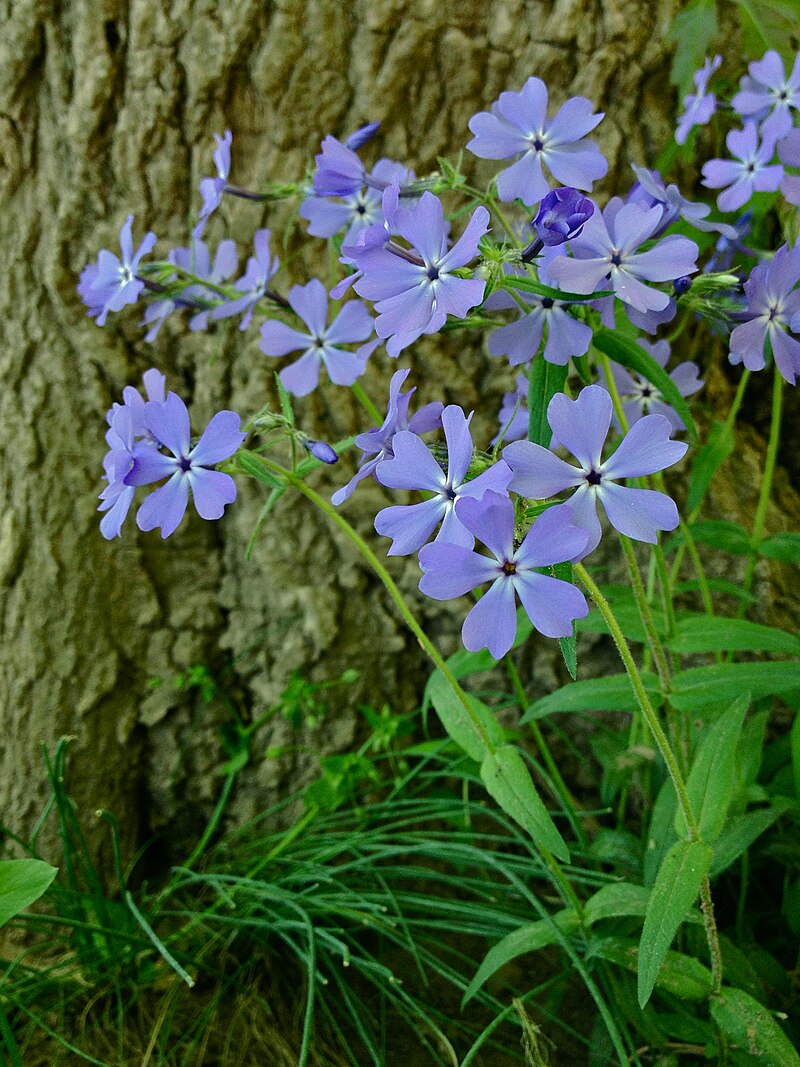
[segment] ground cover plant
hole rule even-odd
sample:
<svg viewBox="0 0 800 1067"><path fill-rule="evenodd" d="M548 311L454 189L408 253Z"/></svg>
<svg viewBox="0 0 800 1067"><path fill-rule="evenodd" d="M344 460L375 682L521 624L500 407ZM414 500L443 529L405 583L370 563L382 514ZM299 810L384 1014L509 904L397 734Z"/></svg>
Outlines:
<svg viewBox="0 0 800 1067"><path fill-rule="evenodd" d="M225 804L250 753L251 726L229 730L225 785L211 825L188 860L153 887L133 887L119 863L117 896L92 872L63 785L63 746L49 771L64 835L64 884L29 840L28 856L0 867L8 920L47 890L57 912L22 924L54 928L71 953L53 956L46 978L22 956L8 963L0 1027L11 1064L26 1062L33 1034L88 1062L127 1062L125 1019L141 990L168 979L183 997L201 974L220 991L197 1030L154 1021L142 1053L156 1062L201 1063L219 1004L253 978L243 959L288 959L301 980L294 1043L270 1054L296 1062L392 1063L415 1054L445 1064L549 1061L597 1064L795 1064L800 874L796 834L800 780L800 675L796 596L784 620L765 620L757 576L765 562L796 583L800 532L765 532L785 421L784 396L800 374L800 59L769 48L742 72L716 54L705 58L657 169L634 166L630 183L602 205L590 195L608 166L591 135L604 118L585 97L555 105L535 74L472 117L464 157L420 178L402 160L363 161L381 134L373 122L342 140L327 133L308 178L242 189L231 172L231 131L220 134L190 242L155 260L152 232L135 245L133 215L120 228L120 254L105 250L80 274L79 293L99 326L137 304L153 346L165 321L180 317L195 331L234 318L245 339L258 317L258 358L277 360L276 401L246 415L223 409L194 437L187 407L155 366L108 411L100 531L110 541L137 526L169 538L192 505L203 520L221 520L245 477L262 485L266 500L252 540L293 496L321 510L372 569L433 666L420 709L428 728L370 708L364 749L327 758L290 832L261 823L217 836ZM473 440L472 413L443 399L416 406L413 351L420 338L443 332L484 333L489 354L517 370L491 440ZM334 276L294 279L269 228L258 228L243 272L232 240L205 241L224 196L263 205L292 200L311 240L331 242ZM772 379L768 439L755 510L745 523L706 510L715 485L736 475L737 428L753 375ZM88 987L104 989L106 1013L118 1013L118 1048L97 1059L53 1025ZM318 440L303 429L303 399L319 388L349 389L364 409L365 429L343 441ZM548 695L527 687L520 660L534 631L558 643L570 682ZM456 602L464 648L445 659L419 619L423 598ZM727 411L702 410L704 354L723 346L738 381ZM399 495L375 515L372 541L348 522L348 501L368 477ZM582 634L607 635L619 655L619 670L594 678L581 657ZM601 769L596 805L581 802L565 768L590 756ZM667 168L694 159L714 205L683 196ZM404 596L384 555L418 557L419 600ZM329 499L315 488L315 473L358 455L358 464ZM411 964L460 994L445 1011L411 979ZM602 712L583 752L560 724ZM383 396L369 396L361 381L368 361L388 370ZM527 960L543 952L548 975L526 984ZM609 560L617 560L628 581L609 581ZM414 1036L414 1054L394 1027L399 1019Z"/></svg>

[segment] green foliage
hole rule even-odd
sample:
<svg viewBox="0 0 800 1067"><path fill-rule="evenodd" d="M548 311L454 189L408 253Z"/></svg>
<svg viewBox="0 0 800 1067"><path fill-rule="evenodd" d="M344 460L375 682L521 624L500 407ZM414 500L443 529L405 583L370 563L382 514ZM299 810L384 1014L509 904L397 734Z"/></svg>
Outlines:
<svg viewBox="0 0 800 1067"><path fill-rule="evenodd" d="M44 894L57 874L58 869L38 859L0 860L0 927L26 909Z"/></svg>

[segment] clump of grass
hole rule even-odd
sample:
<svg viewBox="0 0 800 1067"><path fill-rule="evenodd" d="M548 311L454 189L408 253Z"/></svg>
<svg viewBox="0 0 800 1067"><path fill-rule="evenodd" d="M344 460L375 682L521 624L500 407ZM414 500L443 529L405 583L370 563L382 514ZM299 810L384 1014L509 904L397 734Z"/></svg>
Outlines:
<svg viewBox="0 0 800 1067"><path fill-rule="evenodd" d="M547 888L547 872L528 838L501 814L469 799L470 766L436 750L385 795L325 811L313 806L287 831L278 806L206 849L192 866L172 868L158 885L142 885L132 892L120 858L115 821L105 813L115 856L114 877L104 876L93 864L82 826L66 790L66 743L61 742L48 769L62 845L61 874L48 896L49 911L20 917L13 926L24 945L3 961L0 1030L10 1067L90 1063L106 1067L204 1064L317 1067L411 1064L487 1067L526 1062L518 1016L489 992L482 992L462 1015L458 1003L487 947L527 921ZM544 998L537 1010L554 1040L581 1040L561 1027ZM543 959L545 991L569 981L563 965ZM36 854L38 831L26 851Z"/></svg>

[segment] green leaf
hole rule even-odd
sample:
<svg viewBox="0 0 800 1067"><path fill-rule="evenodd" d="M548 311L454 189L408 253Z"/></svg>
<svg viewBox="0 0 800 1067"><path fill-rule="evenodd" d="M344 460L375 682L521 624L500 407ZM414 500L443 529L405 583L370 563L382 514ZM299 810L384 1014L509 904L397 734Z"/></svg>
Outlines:
<svg viewBox="0 0 800 1067"><path fill-rule="evenodd" d="M723 829L733 791L735 766L735 754L745 715L750 703L750 694L742 694L708 729L694 757L687 782L687 791L691 808L698 823L702 840L708 843L714 842ZM679 808L676 817L676 830L679 835L685 835L689 833L682 813Z"/></svg>
<svg viewBox="0 0 800 1067"><path fill-rule="evenodd" d="M595 332L592 343L595 347L621 366L640 374L656 387L666 402L673 407L682 420L693 443L697 444L698 436L692 415L686 402L675 383L653 357L636 343L603 326Z"/></svg>
<svg viewBox="0 0 800 1067"><path fill-rule="evenodd" d="M584 908L584 923L589 926L602 919L628 916L645 916L651 890L646 887L625 882L606 884L586 901Z"/></svg>
<svg viewBox="0 0 800 1067"><path fill-rule="evenodd" d="M592 710L612 710L635 711L638 705L629 677L625 672L566 684L556 691L535 701L530 706L520 722L525 723L559 712L570 712ZM657 676L646 672L641 675L646 689L655 706L660 706L663 701Z"/></svg>
<svg viewBox="0 0 800 1067"><path fill-rule="evenodd" d="M0 860L0 927L28 907L42 896L55 878L58 869L38 859Z"/></svg>
<svg viewBox="0 0 800 1067"><path fill-rule="evenodd" d="M441 672L436 670L431 675L426 686L423 711L432 704L449 736L473 759L480 763L487 754L488 748L483 736L459 697ZM466 694L466 698L476 717L480 722L490 743L498 746L503 745L505 739L503 729L497 722L489 707L471 694Z"/></svg>
<svg viewBox="0 0 800 1067"><path fill-rule="evenodd" d="M694 1001L705 1001L713 988L711 972L694 958L670 950L665 955L658 974L656 985L683 1000ZM594 947L594 954L635 972L639 970L640 955L639 946L624 939L609 939Z"/></svg>
<svg viewBox="0 0 800 1067"><path fill-rule="evenodd" d="M542 358L532 360L529 380L528 397L529 425L528 440L548 448L553 434L547 418L547 410L552 397L562 391L567 377L568 367L555 365Z"/></svg>
<svg viewBox="0 0 800 1067"><path fill-rule="evenodd" d="M695 0L675 16L668 32L668 40L676 45L670 76L671 83L677 86L681 92L691 91L693 73L702 66L705 57L717 32L716 4L714 0Z"/></svg>
<svg viewBox="0 0 800 1067"><path fill-rule="evenodd" d="M568 672L574 680L577 676L577 649L575 635L559 638L559 644L563 660Z"/></svg>
<svg viewBox="0 0 800 1067"><path fill-rule="evenodd" d="M710 428L706 441L696 452L692 461L687 506L688 512L693 512L698 508L705 496L714 475L734 449L734 436L731 428L725 423L715 421Z"/></svg>
<svg viewBox="0 0 800 1067"><path fill-rule="evenodd" d="M244 472L274 489L285 490L287 484L267 467L257 454L246 450L240 450L236 457L238 464Z"/></svg>
<svg viewBox="0 0 800 1067"><path fill-rule="evenodd" d="M651 995L670 945L687 912L697 897L703 878L707 875L712 859L712 849L701 841L678 841L667 854L662 864L651 892L640 943L638 978L638 998L640 1006L644 1007Z"/></svg>
<svg viewBox="0 0 800 1067"><path fill-rule="evenodd" d="M785 62L793 62L794 58L791 43L797 29L798 11L796 0L736 0L739 10L739 19L745 54L759 59L767 49L774 49L781 53Z"/></svg>
<svg viewBox="0 0 800 1067"><path fill-rule="evenodd" d="M737 1046L746 1053L759 1058L759 1063L766 1067L800 1067L800 1056L784 1032L767 1009L747 993L740 989L725 987L720 995L712 998L710 1007L712 1018L721 1031Z"/></svg>
<svg viewBox="0 0 800 1067"><path fill-rule="evenodd" d="M500 968L522 955L539 950L560 940L562 936L570 934L580 926L580 920L576 912L570 909L564 909L548 919L542 919L513 931L490 949L464 994L461 1005L462 1009Z"/></svg>
<svg viewBox="0 0 800 1067"><path fill-rule="evenodd" d="M726 869L784 814L795 806L788 798L777 798L769 808L751 811L733 818L714 844L714 855L710 871L711 876L715 877Z"/></svg>
<svg viewBox="0 0 800 1067"><path fill-rule="evenodd" d="M765 663L723 663L688 669L673 676L670 701L679 710L693 711L705 705L730 702L744 692L749 692L754 700L767 696L784 694L800 688L800 663L788 661Z"/></svg>
<svg viewBox="0 0 800 1067"><path fill-rule="evenodd" d="M788 563L800 563L800 533L787 532L770 536L759 542L755 547L758 554L765 557Z"/></svg>
<svg viewBox="0 0 800 1067"><path fill-rule="evenodd" d="M698 614L687 617L682 616L676 627L675 635L668 642L671 651L688 654L707 652L736 650L761 651L797 655L800 651L800 638L785 631L740 619L712 617Z"/></svg>
<svg viewBox="0 0 800 1067"><path fill-rule="evenodd" d="M732 554L741 555L751 555L752 547L749 533L741 525L725 520L709 520L690 524L689 529L695 541L709 545ZM683 539L677 534L672 539L676 543Z"/></svg>
<svg viewBox="0 0 800 1067"><path fill-rule="evenodd" d="M275 373L274 377L279 396L282 412L289 426L294 426L294 415L291 402L291 398L284 386L278 373Z"/></svg>
<svg viewBox="0 0 800 1067"><path fill-rule="evenodd" d="M481 777L487 790L505 812L527 831L536 844L546 849L564 862L569 862L569 851L536 790L528 768L518 750L510 745L503 745L494 752L486 753L481 768Z"/></svg>
<svg viewBox="0 0 800 1067"><path fill-rule="evenodd" d="M541 296L568 302L584 303L605 297L614 295L613 290L606 290L590 294L578 294L564 291L548 286L529 277L506 275L503 279L503 287L517 289L534 293Z"/></svg>
<svg viewBox="0 0 800 1067"><path fill-rule="evenodd" d="M650 820L643 862L643 881L646 886L652 886L656 879L664 857L677 839L674 828L677 799L672 781L667 776L658 792Z"/></svg>

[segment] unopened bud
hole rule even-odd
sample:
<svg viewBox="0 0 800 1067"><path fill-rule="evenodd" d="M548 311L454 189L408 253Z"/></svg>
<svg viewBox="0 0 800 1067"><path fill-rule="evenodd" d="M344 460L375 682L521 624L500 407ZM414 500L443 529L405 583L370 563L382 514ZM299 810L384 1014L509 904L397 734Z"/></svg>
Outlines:
<svg viewBox="0 0 800 1067"><path fill-rule="evenodd" d="M307 451L317 459L323 463L332 464L338 462L338 455L328 443L321 441L307 439L302 442Z"/></svg>

